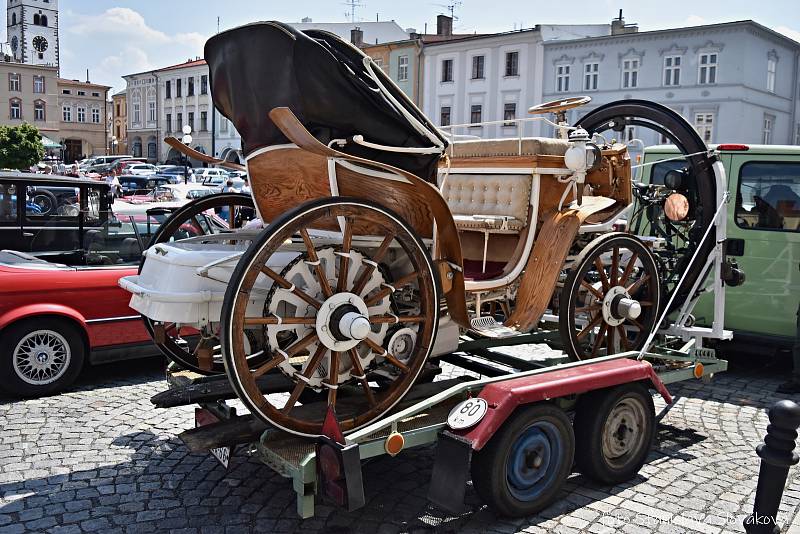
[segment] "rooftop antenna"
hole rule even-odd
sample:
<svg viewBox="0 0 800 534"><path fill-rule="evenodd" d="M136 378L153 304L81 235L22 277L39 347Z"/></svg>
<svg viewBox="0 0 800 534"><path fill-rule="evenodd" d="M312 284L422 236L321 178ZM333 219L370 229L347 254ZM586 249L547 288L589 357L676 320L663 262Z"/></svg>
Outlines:
<svg viewBox="0 0 800 534"><path fill-rule="evenodd" d="M455 14L455 10L461 7L463 3L461 0L455 0L448 4L438 4L440 3L432 4L444 8L449 12L449 16L454 20L452 21L457 21L460 19Z"/></svg>
<svg viewBox="0 0 800 534"><path fill-rule="evenodd" d="M345 13L345 16L350 18L350 21L353 23L357 22L356 15L356 8L365 7L365 4L360 0L346 0L343 4L349 7L349 13Z"/></svg>
<svg viewBox="0 0 800 534"><path fill-rule="evenodd" d="M220 29L220 18L218 15L217 20L217 33L219 33Z"/></svg>

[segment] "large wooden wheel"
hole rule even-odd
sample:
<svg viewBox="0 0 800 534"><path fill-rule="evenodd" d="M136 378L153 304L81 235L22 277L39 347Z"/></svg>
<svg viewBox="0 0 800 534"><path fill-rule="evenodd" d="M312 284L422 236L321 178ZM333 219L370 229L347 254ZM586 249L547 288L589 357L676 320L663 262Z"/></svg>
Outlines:
<svg viewBox="0 0 800 534"><path fill-rule="evenodd" d="M159 227L152 237L148 246L187 238L220 233L224 231L236 229L255 216L254 202L250 195L238 193L221 193L200 198L183 206L171 214ZM142 315L145 327L156 345L167 358L182 368L206 375L223 374L224 370L216 332L210 332L205 337L197 330L173 323L160 323ZM224 218L211 216L224 208ZM145 261L144 255L139 266L140 275Z"/></svg>
<svg viewBox="0 0 800 534"><path fill-rule="evenodd" d="M432 260L415 231L393 212L372 202L343 198L328 198L304 204L282 215L255 239L236 267L225 296L221 324L222 349L227 374L242 401L260 420L293 433L308 436L320 435L325 414L332 406L344 432L352 431L375 420L397 403L414 383L430 353L438 320L438 292ZM257 378L271 372L285 373L295 384L290 394L264 395L257 385ZM255 326L264 328L266 360L263 364L251 369L246 332Z"/></svg>
<svg viewBox="0 0 800 534"><path fill-rule="evenodd" d="M565 352L573 360L582 360L623 351L640 350L656 325L661 295L661 288L656 262L652 252L638 239L628 234L610 233L599 237L590 242L576 258L564 284L560 300L559 327Z"/></svg>

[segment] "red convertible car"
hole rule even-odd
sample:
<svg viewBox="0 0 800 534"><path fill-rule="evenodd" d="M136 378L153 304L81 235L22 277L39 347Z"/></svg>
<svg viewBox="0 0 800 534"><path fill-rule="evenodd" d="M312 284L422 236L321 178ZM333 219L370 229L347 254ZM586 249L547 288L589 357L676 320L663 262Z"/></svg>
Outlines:
<svg viewBox="0 0 800 534"><path fill-rule="evenodd" d="M74 381L85 363L99 363L159 354L137 313L127 306L131 296L117 285L119 277L136 274L143 249L159 225L170 214L166 211L120 216L112 214L108 184L91 180L42 175L0 173L0 388L16 395L35 396L60 391ZM210 215L203 224L219 224Z"/></svg>

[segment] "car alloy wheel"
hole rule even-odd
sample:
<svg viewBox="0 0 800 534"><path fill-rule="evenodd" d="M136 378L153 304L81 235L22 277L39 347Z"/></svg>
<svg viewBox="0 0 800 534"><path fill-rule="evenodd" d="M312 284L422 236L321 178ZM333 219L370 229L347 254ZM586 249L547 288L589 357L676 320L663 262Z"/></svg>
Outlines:
<svg viewBox="0 0 800 534"><path fill-rule="evenodd" d="M71 350L68 342L60 333L50 330L37 330L31 332L20 340L13 351L13 368L20 379L29 384L39 386L49 384L59 379L69 367L71 356Z"/></svg>

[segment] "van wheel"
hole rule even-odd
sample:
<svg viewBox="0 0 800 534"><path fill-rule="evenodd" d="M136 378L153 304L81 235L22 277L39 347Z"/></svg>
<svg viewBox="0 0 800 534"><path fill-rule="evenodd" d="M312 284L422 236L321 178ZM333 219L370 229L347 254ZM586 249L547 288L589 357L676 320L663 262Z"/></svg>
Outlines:
<svg viewBox="0 0 800 534"><path fill-rule="evenodd" d="M71 384L77 377L83 365L85 352L85 347L80 331L74 326L65 320L49 318L45 319L38 318L25 320L12 325L0 333L0 383L0 387L12 393L27 397L36 397L59 391Z"/></svg>
<svg viewBox="0 0 800 534"><path fill-rule="evenodd" d="M639 383L631 383L583 395L579 400L574 421L576 440L576 462L579 471L588 477L605 484L614 485L635 477L649 454L655 434L655 411L652 397L646 387Z"/></svg>
<svg viewBox="0 0 800 534"><path fill-rule="evenodd" d="M575 449L575 439L570 421L564 411L550 404L542 403L518 409L482 449L474 454L472 461L472 480L476 492L499 516L520 517L536 513L548 506L557 496L572 468Z"/></svg>

